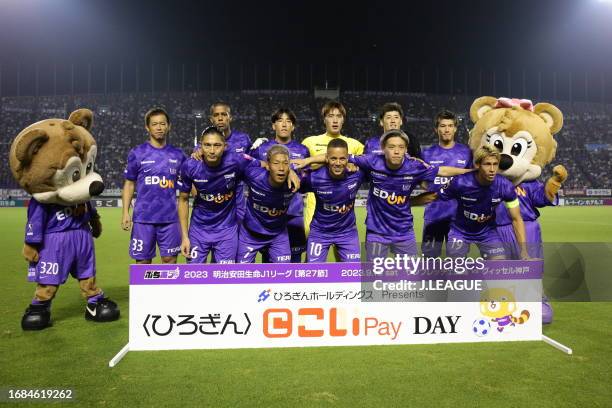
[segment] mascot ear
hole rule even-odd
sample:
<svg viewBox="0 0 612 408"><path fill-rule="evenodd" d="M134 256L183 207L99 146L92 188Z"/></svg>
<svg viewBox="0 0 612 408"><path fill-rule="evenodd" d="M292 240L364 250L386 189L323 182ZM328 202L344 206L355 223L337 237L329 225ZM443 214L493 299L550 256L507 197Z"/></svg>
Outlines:
<svg viewBox="0 0 612 408"><path fill-rule="evenodd" d="M74 124L83 127L89 131L93 124L93 112L88 109L79 109L71 113L68 120Z"/></svg>
<svg viewBox="0 0 612 408"><path fill-rule="evenodd" d="M475 100L471 106L470 111L470 117L473 123L475 123L485 115L486 113L494 108L497 102L496 98L489 96L483 96Z"/></svg>
<svg viewBox="0 0 612 408"><path fill-rule="evenodd" d="M541 117L550 129L551 134L555 134L560 131L563 125L563 116L561 112L558 108L551 104L547 103L539 103L534 106L534 113Z"/></svg>
<svg viewBox="0 0 612 408"><path fill-rule="evenodd" d="M45 131L41 129L35 128L22 135L16 142L15 149L15 156L19 162L22 168L28 165L32 160L34 155L38 152L42 145L48 141L49 137Z"/></svg>

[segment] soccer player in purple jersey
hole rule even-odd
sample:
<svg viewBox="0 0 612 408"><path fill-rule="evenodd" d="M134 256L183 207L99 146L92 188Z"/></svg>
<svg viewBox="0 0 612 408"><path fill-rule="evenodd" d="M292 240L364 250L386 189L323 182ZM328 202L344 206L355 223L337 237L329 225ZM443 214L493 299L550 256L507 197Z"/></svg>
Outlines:
<svg viewBox="0 0 612 408"><path fill-rule="evenodd" d="M292 135L295 128L296 120L296 116L290 109L284 108L280 108L273 113L271 117L272 128L275 133L275 139L263 143L250 151L249 155L260 160L266 160L267 151L273 146L278 145L283 145L288 149L290 156L290 160L297 159L302 159L310 156L308 148L300 143L292 139ZM306 249L306 237L304 228L303 209L304 205L302 196L296 193L290 204L287 214L289 219L287 226L291 250L291 262L296 263L302 262L302 254ZM262 262L269 262L268 255L265 251L262 255Z"/></svg>
<svg viewBox="0 0 612 408"><path fill-rule="evenodd" d="M122 193L123 209L122 228L127 231L132 227L131 241L129 251L131 257L138 263L151 263L158 244L162 263L176 263L178 252L180 251L181 237L177 213L175 185L179 169L186 157L183 151L167 143L167 136L170 130L170 118L166 111L160 108L155 108L148 111L145 116L145 127L149 134L149 141L130 150L125 171L125 181ZM130 218L129 210L134 191L138 194L132 218Z"/></svg>
<svg viewBox="0 0 612 408"><path fill-rule="evenodd" d="M359 156L349 155L349 162L356 164L367 176L370 181L370 187L367 204L366 233L366 249L368 260L378 257L386 257L390 249L396 254L416 255L417 250L413 227L412 214L410 210L410 195L413 189L422 181L433 181L436 176L453 176L465 173L472 170L443 166L437 167L428 165L417 159L407 156L409 141L408 136L400 130L391 130L381 136L381 143L384 154L371 154ZM326 156L319 155L303 160L296 164L298 168L308 164L324 162Z"/></svg>
<svg viewBox="0 0 612 408"><path fill-rule="evenodd" d="M520 259L529 259L525 241L525 229L519 206L519 201L511 181L497 174L499 166L500 153L493 146L485 145L477 149L474 154L474 165L478 171L455 177L439 191L439 198L444 200L455 199L458 203L456 212L449 231L446 248L446 255L454 257L465 257L469 251L470 244L477 244L484 259L506 259L504 245L495 227L496 207L503 202L512 220L513 229L520 246Z"/></svg>
<svg viewBox="0 0 612 408"><path fill-rule="evenodd" d="M434 123L434 128L438 136L438 144L423 150L421 158L430 165L442 166L451 166L461 168L472 168L472 154L469 146L455 142L458 120L456 114L445 109L437 114ZM450 229L450 223L456 211L456 200L436 200L425 207L422 248L423 255L430 257L440 257L442 247ZM428 191L436 193L451 180L446 177L436 177L433 182L428 184Z"/></svg>
<svg viewBox="0 0 612 408"><path fill-rule="evenodd" d="M287 212L296 190L292 191L287 185L287 180L290 174L289 150L282 145L274 145L267 152L268 169L251 166L247 167L244 173L244 178L249 190L244 221L239 227L237 262L242 263L253 263L258 251L267 250L271 261L274 263L289 262L291 258L287 228ZM299 182L295 187L299 188Z"/></svg>
<svg viewBox="0 0 612 408"><path fill-rule="evenodd" d="M401 105L395 102L391 102L389 103L385 103L380 109L378 117L379 117L379 124L383 130L383 134L391 130L398 130L402 128L404 113ZM381 139L381 135L371 137L365 142L364 153L365 154L373 153L382 154L383 152L380 141ZM416 138L416 137L405 131L411 142L408 148L408 154L413 157L421 157L420 146Z"/></svg>
<svg viewBox="0 0 612 408"><path fill-rule="evenodd" d="M354 211L354 203L360 186L364 178L362 171L350 172L347 169L349 153L347 143L341 139L333 139L328 143L326 156L327 166L319 168L306 174L302 179L301 191L314 193L316 200L316 204L308 238L307 262L326 262L328 251L331 246L335 246L340 262L360 261L360 243Z"/></svg>
<svg viewBox="0 0 612 408"><path fill-rule="evenodd" d="M238 226L236 211L236 188L246 167L250 165L261 167L260 162L245 155L226 150L226 143L223 134L215 127L211 126L203 131L200 141L203 161L190 158L183 163L177 183L179 191L178 211L182 235L181 252L187 258L189 263L205 263L209 253L212 252L212 263L234 263L236 258ZM196 191L190 226L188 222L189 204L188 199L193 187Z"/></svg>
<svg viewBox="0 0 612 408"><path fill-rule="evenodd" d="M250 136L246 133L237 131L232 129L231 125L233 118L230 105L224 102L217 102L212 104L209 110L210 115L209 117L210 123L222 132L226 140L227 150L237 153L248 153L252 144ZM237 207L237 216L240 223L244 217L245 209L245 204L244 191L245 187L243 183L239 183L236 199Z"/></svg>

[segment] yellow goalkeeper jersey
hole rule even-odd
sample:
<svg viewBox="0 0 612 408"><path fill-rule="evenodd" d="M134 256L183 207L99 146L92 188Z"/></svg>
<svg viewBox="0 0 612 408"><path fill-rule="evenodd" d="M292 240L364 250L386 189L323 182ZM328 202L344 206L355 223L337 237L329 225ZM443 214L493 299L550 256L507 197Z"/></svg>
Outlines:
<svg viewBox="0 0 612 408"><path fill-rule="evenodd" d="M328 143L336 137L339 137L347 142L349 154L359 155L363 154L364 146L362 143L355 139L341 135L338 136L331 136L326 133L320 135L312 136L305 138L302 142L303 145L307 147L311 156L313 156L326 153ZM315 197L313 193L307 193L306 198L306 203L304 209L304 223L306 235L309 235L309 227L313 216L316 203ZM321 165L315 165L311 168L317 168Z"/></svg>

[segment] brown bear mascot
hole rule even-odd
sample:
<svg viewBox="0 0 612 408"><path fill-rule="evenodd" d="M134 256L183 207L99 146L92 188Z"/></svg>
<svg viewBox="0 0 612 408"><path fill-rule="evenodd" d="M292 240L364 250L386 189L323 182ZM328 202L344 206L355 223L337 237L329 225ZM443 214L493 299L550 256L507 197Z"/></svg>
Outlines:
<svg viewBox="0 0 612 408"><path fill-rule="evenodd" d="M12 174L22 187L33 196L28 207L23 254L29 263L28 280L37 283L34 298L23 316L21 324L23 330L41 330L51 325L51 303L60 285L66 282L69 274L78 279L81 293L87 300L85 319L101 322L117 320L120 314L117 304L104 296L103 292L96 284L95 256L93 238L99 237L102 231L99 215L89 202L91 198L102 193L104 186L102 179L94 170L97 149L96 142L89 131L93 121L92 111L85 109L79 109L71 114L68 119L48 119L32 124L19 133L12 144L9 157Z"/></svg>

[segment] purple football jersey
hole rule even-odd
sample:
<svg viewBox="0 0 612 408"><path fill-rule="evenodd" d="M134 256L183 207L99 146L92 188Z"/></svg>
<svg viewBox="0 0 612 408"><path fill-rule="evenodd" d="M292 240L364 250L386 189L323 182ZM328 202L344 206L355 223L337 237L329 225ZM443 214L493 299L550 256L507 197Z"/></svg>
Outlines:
<svg viewBox="0 0 612 408"><path fill-rule="evenodd" d="M448 185L443 187L439 193L439 198L443 200L455 199L458 204L452 226L466 237L477 240L481 237L486 237L487 233L495 228L496 207L503 202L511 202L517 199L513 184L503 176L497 175L491 185L481 185L476 178L476 172L471 172L453 178Z"/></svg>
<svg viewBox="0 0 612 408"><path fill-rule="evenodd" d="M524 221L536 221L540 215L538 209L547 206L553 206L557 205L557 198L551 203L546 196L545 191L544 184L537 180L524 182L515 187L515 191L518 197L520 204L520 209L521 215ZM496 222L498 226L507 225L512 223L508 210L503 206L499 206L496 211Z"/></svg>
<svg viewBox="0 0 612 408"><path fill-rule="evenodd" d="M400 168L396 170L389 169L386 165L384 155L370 154L359 156L351 155L348 160L357 165L367 176L370 180L370 188L368 196L366 226L368 231L387 236L399 238L405 237L408 231L413 229L413 220L409 200L412 190L422 181L432 182L437 175L438 167L427 165L418 160L409 157L405 158Z"/></svg>
<svg viewBox="0 0 612 408"><path fill-rule="evenodd" d="M290 151L290 160L295 159L301 159L309 157L311 156L307 147L298 142L291 140L288 144L280 144L284 146ZM268 150L273 146L279 143L275 140L271 140L264 143L255 149L251 150L249 154L256 159L266 161L267 159L266 155ZM300 194L296 194L290 204L288 211L288 215L293 217L302 216L303 214L303 199Z"/></svg>
<svg viewBox="0 0 612 408"><path fill-rule="evenodd" d="M379 154L383 153L382 146L381 148L380 141L380 135L376 136L373 136L368 139L367 140L365 144L364 150L364 154L368 154L372 153Z"/></svg>
<svg viewBox="0 0 612 408"><path fill-rule="evenodd" d="M236 216L236 189L239 181L242 177L245 168L249 165L260 167L260 162L252 159L246 155L225 151L219 165L215 167L210 167L204 161L200 161L190 158L185 161L181 167L177 185L180 192L190 193L193 185L197 189L191 220L192 225L204 229L209 232L217 232L235 226L237 221Z"/></svg>
<svg viewBox="0 0 612 408"><path fill-rule="evenodd" d="M315 194L316 204L312 221L310 225L311 231L315 231L321 234L335 234L345 232L355 227L356 221L354 211L354 203L360 186L364 178L362 171L352 172L345 171L345 177L341 179L335 179L330 176L329 171L327 167L322 167L306 174L301 183L301 190L304 192L312 192Z"/></svg>
<svg viewBox="0 0 612 408"><path fill-rule="evenodd" d="M461 168L472 168L472 153L469 147L463 144L457 143L450 149L444 148L437 144L422 151L422 159L431 165L440 166L449 166ZM425 207L424 218L428 223L446 220L450 220L456 211L457 203L453 200L446 201L436 200ZM432 183L428 184L428 191L437 192L453 178L451 177L437 176Z"/></svg>
<svg viewBox="0 0 612 408"><path fill-rule="evenodd" d="M279 188L273 187L269 181L269 172L261 167L249 166L245 169L244 176L244 180L248 187L249 195L247 199L245 216L243 225L253 232L269 236L278 234L284 231L286 228L288 218L287 213L289 205L295 194L289 190L286 184Z"/></svg>
<svg viewBox="0 0 612 408"><path fill-rule="evenodd" d="M147 142L132 149L128 156L127 166L124 173L126 179L135 182L136 202L133 214L133 221L140 223L169 223L178 221L176 201L176 189L175 185L179 170L186 157L182 150L167 144L162 148L156 148Z"/></svg>
<svg viewBox="0 0 612 408"><path fill-rule="evenodd" d="M25 230L25 237L24 242L31 244L38 244L44 242L44 234L52 233L84 228L88 228L87 224L92 214L97 212L90 202L73 206L65 206L54 204L43 204L32 198L29 203L27 213L27 222Z"/></svg>

